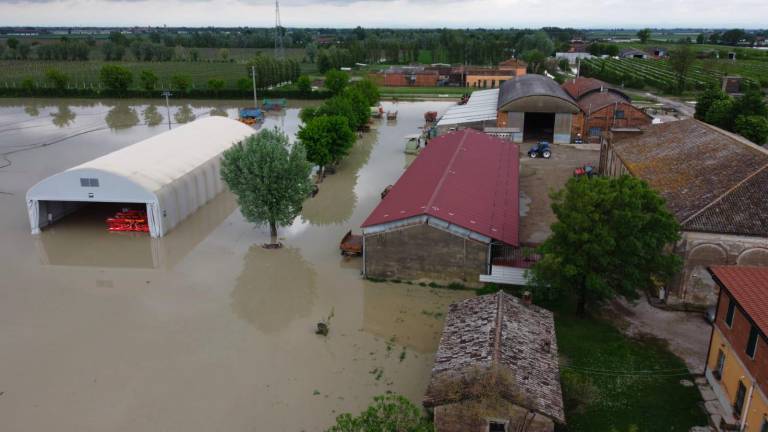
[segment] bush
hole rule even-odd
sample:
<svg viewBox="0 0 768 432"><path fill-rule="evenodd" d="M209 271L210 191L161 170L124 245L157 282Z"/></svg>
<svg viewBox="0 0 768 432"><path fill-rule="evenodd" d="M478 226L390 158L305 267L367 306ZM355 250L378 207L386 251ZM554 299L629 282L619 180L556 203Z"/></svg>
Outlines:
<svg viewBox="0 0 768 432"><path fill-rule="evenodd" d="M52 68L47 70L45 74L46 78L56 90L61 91L65 90L68 82L69 78L65 73L60 71Z"/></svg>
<svg viewBox="0 0 768 432"><path fill-rule="evenodd" d="M296 85L298 90L303 93L310 93L312 90L310 77L306 75L301 75L297 80Z"/></svg>
<svg viewBox="0 0 768 432"><path fill-rule="evenodd" d="M183 93L187 92L191 86L191 79L189 76L181 74L176 74L171 77L171 87L176 90L177 90Z"/></svg>
<svg viewBox="0 0 768 432"><path fill-rule="evenodd" d="M209 79L207 84L208 88L209 89L214 91L215 92L219 92L223 89L225 85L225 81L221 79Z"/></svg>
<svg viewBox="0 0 768 432"><path fill-rule="evenodd" d="M119 94L125 93L132 84L133 82L133 75L131 71L124 67L116 65L108 65L103 65L100 71L100 80L108 90L113 91Z"/></svg>
<svg viewBox="0 0 768 432"><path fill-rule="evenodd" d="M735 119L734 131L753 142L760 145L765 144L768 140L768 118L761 116L754 115L752 116L740 116Z"/></svg>
<svg viewBox="0 0 768 432"><path fill-rule="evenodd" d="M30 77L26 77L21 81L20 86L23 90L29 93L35 92L34 91L36 86L34 80Z"/></svg>
<svg viewBox="0 0 768 432"><path fill-rule="evenodd" d="M142 70L140 74L139 80L143 89L147 91L153 91L155 88L159 79L157 75L153 71L149 70Z"/></svg>

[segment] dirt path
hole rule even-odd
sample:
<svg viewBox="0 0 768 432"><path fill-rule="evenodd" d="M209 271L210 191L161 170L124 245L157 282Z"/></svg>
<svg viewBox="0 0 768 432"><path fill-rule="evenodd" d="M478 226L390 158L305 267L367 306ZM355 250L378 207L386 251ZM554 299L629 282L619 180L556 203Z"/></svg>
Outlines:
<svg viewBox="0 0 768 432"><path fill-rule="evenodd" d="M649 334L668 342L671 351L685 361L686 365L692 373L702 374L709 344L711 325L706 321L701 313L670 311L663 310L650 305L644 296L633 305L624 300L615 300L609 306L613 316L623 322L627 326L620 326L630 335Z"/></svg>
<svg viewBox="0 0 768 432"><path fill-rule="evenodd" d="M672 106L682 115L688 117L693 117L695 112L695 106L686 103L678 100L667 98L647 92L645 94L646 97L656 100L657 102Z"/></svg>

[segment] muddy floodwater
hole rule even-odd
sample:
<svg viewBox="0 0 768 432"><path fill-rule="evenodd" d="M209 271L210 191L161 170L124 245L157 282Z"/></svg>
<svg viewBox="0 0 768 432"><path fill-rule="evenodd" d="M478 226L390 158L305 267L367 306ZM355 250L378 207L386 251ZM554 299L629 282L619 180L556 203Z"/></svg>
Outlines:
<svg viewBox="0 0 768 432"><path fill-rule="evenodd" d="M329 426L338 413L361 411L374 396L389 391L401 393L419 403L426 385L447 305L471 293L399 284L372 283L361 279L359 258L346 261L338 253L338 242L348 229L356 230L378 201L381 190L396 180L407 165L402 136L416 132L426 110L445 111L450 102L385 103L383 107L400 111L397 121L375 120L375 128L361 138L336 174L329 176L292 225L279 230L284 249L271 252L260 247L269 237L268 230L245 222L232 195L225 191L160 240L141 234L107 233L102 214L90 208L61 220L38 236L31 236L24 196L29 187L49 175L169 129L164 100L0 100L0 431L319 431ZM171 101L171 127L208 115L236 116L236 102ZM292 135L298 130L299 101L283 112L269 115L263 127L279 126ZM331 316L328 337L314 335L315 323Z"/></svg>

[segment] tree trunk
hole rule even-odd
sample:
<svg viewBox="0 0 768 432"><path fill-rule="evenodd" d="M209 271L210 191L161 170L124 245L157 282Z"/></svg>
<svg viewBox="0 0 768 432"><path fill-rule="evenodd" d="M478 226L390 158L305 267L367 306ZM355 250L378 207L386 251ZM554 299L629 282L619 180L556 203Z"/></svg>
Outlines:
<svg viewBox="0 0 768 432"><path fill-rule="evenodd" d="M585 315L586 309L586 287L582 286L578 296L577 305L577 311L576 311L578 316L582 317Z"/></svg>
<svg viewBox="0 0 768 432"><path fill-rule="evenodd" d="M320 165L319 167L318 174L318 183L322 183L324 178L325 167L324 165Z"/></svg>
<svg viewBox="0 0 768 432"><path fill-rule="evenodd" d="M278 243L277 240L277 227L275 222L270 220L271 245L275 245Z"/></svg>

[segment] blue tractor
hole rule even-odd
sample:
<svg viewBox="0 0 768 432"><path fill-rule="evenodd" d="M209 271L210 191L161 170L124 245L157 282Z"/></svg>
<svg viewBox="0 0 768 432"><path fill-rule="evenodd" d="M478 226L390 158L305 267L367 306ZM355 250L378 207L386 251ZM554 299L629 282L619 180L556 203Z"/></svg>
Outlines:
<svg viewBox="0 0 768 432"><path fill-rule="evenodd" d="M527 155L531 158L544 157L542 158L549 159L551 156L550 143L546 141L540 141L530 148Z"/></svg>

